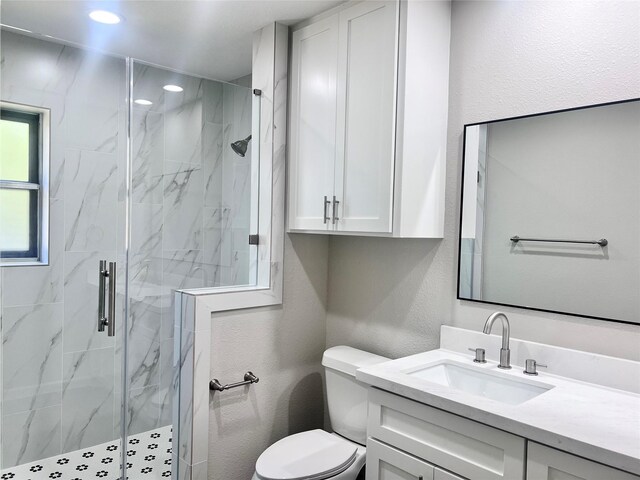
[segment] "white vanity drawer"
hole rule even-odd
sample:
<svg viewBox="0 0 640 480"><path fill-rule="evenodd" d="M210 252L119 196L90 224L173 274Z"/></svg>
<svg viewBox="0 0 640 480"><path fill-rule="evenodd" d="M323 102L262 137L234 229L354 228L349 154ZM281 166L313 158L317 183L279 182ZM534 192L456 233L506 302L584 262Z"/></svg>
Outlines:
<svg viewBox="0 0 640 480"><path fill-rule="evenodd" d="M402 397L370 387L369 392L368 435L387 443L445 469L470 479L495 480L524 480L525 460L525 439Z"/></svg>
<svg viewBox="0 0 640 480"><path fill-rule="evenodd" d="M372 438L368 438L367 443L366 474L366 480L434 480L434 467L431 465L406 453L389 446L381 443Z"/></svg>
<svg viewBox="0 0 640 480"><path fill-rule="evenodd" d="M640 477L615 469L551 448L532 442L528 442L527 467L527 480L534 480L639 480Z"/></svg>

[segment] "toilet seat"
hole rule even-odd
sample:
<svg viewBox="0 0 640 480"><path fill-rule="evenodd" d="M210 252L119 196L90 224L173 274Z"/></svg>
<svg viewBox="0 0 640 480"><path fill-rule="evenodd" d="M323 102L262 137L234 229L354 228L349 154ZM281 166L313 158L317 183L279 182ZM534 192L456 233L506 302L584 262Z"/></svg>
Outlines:
<svg viewBox="0 0 640 480"><path fill-rule="evenodd" d="M260 456L256 464L256 473L259 479L264 480L322 480L337 475L349 468L356 458L358 446L336 435L318 429L295 434L284 438L267 448Z"/></svg>

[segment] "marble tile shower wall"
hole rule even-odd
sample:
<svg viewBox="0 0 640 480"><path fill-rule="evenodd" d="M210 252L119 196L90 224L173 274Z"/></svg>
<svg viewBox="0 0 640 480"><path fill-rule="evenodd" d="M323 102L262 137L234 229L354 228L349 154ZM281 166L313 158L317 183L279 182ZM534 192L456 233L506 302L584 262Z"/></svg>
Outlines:
<svg viewBox="0 0 640 480"><path fill-rule="evenodd" d="M48 266L0 268L0 300L2 320L1 465L5 468L118 438L120 421L122 330L113 339L96 331L98 259L118 260L118 311L123 312L124 270L126 146L125 61L2 31L2 100L51 108L50 216L50 262ZM222 285L249 275L242 265L248 231L248 199L243 198L241 189L250 182L241 176L248 159L225 157L226 133L230 137L243 128L230 122L248 117L246 131L250 130L250 96L242 103L235 86L172 75L173 83L184 80L185 92L177 95L163 92L164 71L136 65L134 93L155 102L151 108L134 108L132 128L132 191L130 275L129 372L130 391L127 420L131 435L171 423L171 388L174 383L172 288ZM234 247L235 237L244 239L242 246ZM224 181L238 186L227 190ZM237 103L224 107L225 101Z"/></svg>
<svg viewBox="0 0 640 480"><path fill-rule="evenodd" d="M0 269L2 277L2 378L1 461L4 468L111 440L117 435L119 409L116 400L115 384L121 365L114 338L96 332L97 304L97 259L115 260L117 256L117 219L123 215L123 192L119 182L126 145L124 132L125 60L107 57L3 31L1 41L2 65L1 100L49 108L51 113L50 204L50 262L48 266L4 267Z"/></svg>
<svg viewBox="0 0 640 480"><path fill-rule="evenodd" d="M154 102L150 106L134 108L132 129L133 145L133 232L132 250L139 254L137 271L142 284L158 284L162 273L165 287L174 288L191 288L245 284L249 282L249 248L248 241L251 206L251 143L244 158L235 154L230 147L231 142L247 137L251 132L252 96L244 76L241 85L212 81L174 73L154 67L136 64L134 68L133 96ZM178 94L164 92L161 87L169 83L178 84L185 90ZM137 218L146 219L146 223L136 222Z"/></svg>
<svg viewBox="0 0 640 480"><path fill-rule="evenodd" d="M133 72L133 98L152 101L150 106L134 106L132 124L132 206L130 272L131 276L130 341L139 348L128 357L132 368L130 399L134 424L129 426L132 433L151 428L156 421L162 426L171 422L172 387L177 381L177 372L172 369L174 314L172 291L176 289L220 286L247 283L249 276L250 160L250 150L244 159L231 152L230 143L249 134L251 130L251 96L249 88L182 75L147 65L135 64ZM184 89L182 93L166 93L162 87L167 84L178 84ZM149 413L157 410L142 408L148 404L160 405L160 419L149 418Z"/></svg>

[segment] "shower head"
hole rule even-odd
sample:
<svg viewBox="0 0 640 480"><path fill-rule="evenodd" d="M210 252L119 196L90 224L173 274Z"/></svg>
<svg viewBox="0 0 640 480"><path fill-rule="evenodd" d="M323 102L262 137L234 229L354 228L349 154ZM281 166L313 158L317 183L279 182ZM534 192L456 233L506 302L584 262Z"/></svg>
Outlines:
<svg viewBox="0 0 640 480"><path fill-rule="evenodd" d="M250 135L244 139L236 141L232 143L231 142L231 147L234 152L241 157L244 157L246 153L248 146L250 140L251 140L252 136Z"/></svg>

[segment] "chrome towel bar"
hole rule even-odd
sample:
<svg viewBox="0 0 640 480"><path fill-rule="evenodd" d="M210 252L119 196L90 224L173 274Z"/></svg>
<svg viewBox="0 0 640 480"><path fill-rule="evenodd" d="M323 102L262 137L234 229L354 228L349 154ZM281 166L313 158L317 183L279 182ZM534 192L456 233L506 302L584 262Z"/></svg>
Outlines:
<svg viewBox="0 0 640 480"><path fill-rule="evenodd" d="M259 382L259 378L252 373L253 372L247 371L244 376L244 381L228 384L222 385L219 380L214 378L209 384L210 390L215 391L222 391Z"/></svg>
<svg viewBox="0 0 640 480"><path fill-rule="evenodd" d="M510 238L511 242L516 243L523 241L537 242L556 243L565 243L588 244L596 244L602 247L608 246L608 240L604 238L597 240L579 240L557 239L547 239L527 238L523 238L516 235Z"/></svg>

